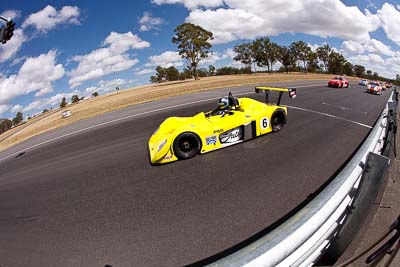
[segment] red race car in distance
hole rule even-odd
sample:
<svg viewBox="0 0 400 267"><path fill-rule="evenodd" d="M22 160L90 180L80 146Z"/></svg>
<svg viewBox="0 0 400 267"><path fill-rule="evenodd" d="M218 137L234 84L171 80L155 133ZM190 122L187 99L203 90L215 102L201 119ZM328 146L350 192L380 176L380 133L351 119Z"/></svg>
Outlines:
<svg viewBox="0 0 400 267"><path fill-rule="evenodd" d="M328 82L328 86L331 87L343 88L343 87L347 88L349 87L349 83L347 79L343 77L339 76L337 76L333 78Z"/></svg>

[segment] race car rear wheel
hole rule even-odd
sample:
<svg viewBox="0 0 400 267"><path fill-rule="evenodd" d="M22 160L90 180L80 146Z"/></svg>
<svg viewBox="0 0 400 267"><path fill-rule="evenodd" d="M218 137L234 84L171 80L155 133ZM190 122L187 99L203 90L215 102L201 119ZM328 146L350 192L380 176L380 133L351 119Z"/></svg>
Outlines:
<svg viewBox="0 0 400 267"><path fill-rule="evenodd" d="M173 147L174 153L178 158L179 159L188 159L193 157L200 152L201 146L201 142L199 138L196 134L189 132L185 132L181 134L174 140Z"/></svg>
<svg viewBox="0 0 400 267"><path fill-rule="evenodd" d="M286 123L286 114L284 110L282 109L278 109L272 114L271 119L271 125L273 132L277 132L281 130Z"/></svg>

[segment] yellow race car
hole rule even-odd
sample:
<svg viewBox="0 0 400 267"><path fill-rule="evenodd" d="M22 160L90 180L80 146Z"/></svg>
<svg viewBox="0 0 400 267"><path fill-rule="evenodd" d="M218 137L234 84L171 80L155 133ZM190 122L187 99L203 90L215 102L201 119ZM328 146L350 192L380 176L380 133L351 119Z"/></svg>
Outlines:
<svg viewBox="0 0 400 267"><path fill-rule="evenodd" d="M202 112L192 117L171 117L166 119L153 134L148 142L150 161L152 165L158 165L172 162L181 159L186 159L191 158L200 153L201 154L229 146L235 144L272 132L277 132L286 124L287 107L279 105L284 92L288 92L291 99L296 97L296 88L280 88L259 86L255 88L256 93L265 92L266 98L265 104L250 98L235 98L230 92L228 97L223 97L218 100L218 107L214 110L205 113ZM268 98L270 91L277 91L280 93L276 104L272 104L268 103Z"/></svg>

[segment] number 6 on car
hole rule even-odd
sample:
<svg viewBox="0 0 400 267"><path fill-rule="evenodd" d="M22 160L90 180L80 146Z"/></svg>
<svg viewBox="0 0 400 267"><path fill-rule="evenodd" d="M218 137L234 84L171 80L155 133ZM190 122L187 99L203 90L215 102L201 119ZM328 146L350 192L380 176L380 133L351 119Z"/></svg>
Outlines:
<svg viewBox="0 0 400 267"><path fill-rule="evenodd" d="M201 154L222 148L248 140L272 132L279 132L286 123L287 111L287 107L280 105L283 93L288 92L290 98L296 98L296 88L282 88L261 86L257 86L254 91L257 93L265 92L265 103L260 102L249 98L235 98L230 92L228 97L223 97L218 100L218 108L208 112L202 112L192 117L171 117L166 119L157 129L150 138L148 145L151 165L159 165L179 160L191 158L198 154ZM269 103L268 98L271 91L277 91L279 94L278 99L276 104Z"/></svg>

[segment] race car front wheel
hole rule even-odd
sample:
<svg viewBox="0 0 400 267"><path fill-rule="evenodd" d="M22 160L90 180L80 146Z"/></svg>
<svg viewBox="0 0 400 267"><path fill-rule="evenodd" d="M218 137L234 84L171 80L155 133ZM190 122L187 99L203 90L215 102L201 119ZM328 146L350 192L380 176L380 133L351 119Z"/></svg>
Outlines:
<svg viewBox="0 0 400 267"><path fill-rule="evenodd" d="M285 111L281 109L278 109L272 114L271 119L271 125L273 132L277 132L281 130L286 122L286 115Z"/></svg>
<svg viewBox="0 0 400 267"><path fill-rule="evenodd" d="M193 157L200 152L201 146L201 142L197 135L193 133L189 132L185 132L181 134L174 140L173 147L174 153L178 158L179 159L188 159Z"/></svg>

